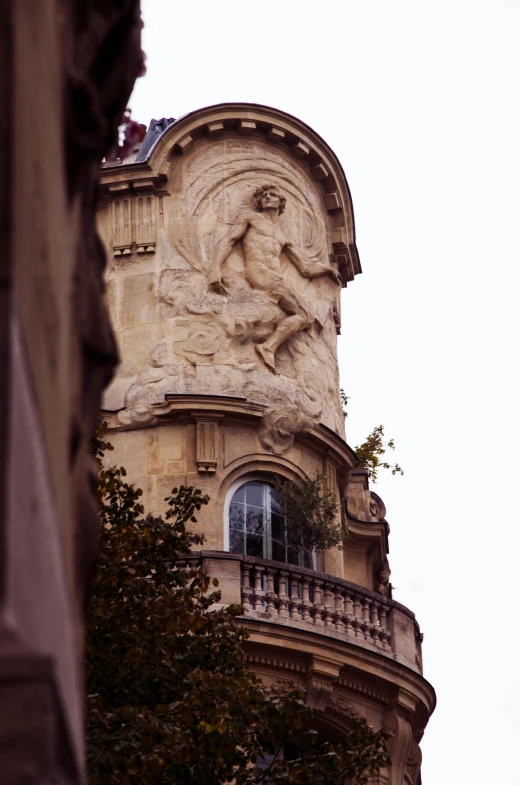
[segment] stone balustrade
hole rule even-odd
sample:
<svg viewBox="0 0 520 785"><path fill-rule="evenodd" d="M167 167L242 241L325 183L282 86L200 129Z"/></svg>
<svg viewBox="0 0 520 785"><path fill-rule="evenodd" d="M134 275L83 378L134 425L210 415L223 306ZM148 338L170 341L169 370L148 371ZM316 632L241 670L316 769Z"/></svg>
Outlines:
<svg viewBox="0 0 520 785"><path fill-rule="evenodd" d="M246 616L252 612L266 613L274 617L285 618L340 631L391 652L391 633L386 624L390 607L383 597L377 599L362 588L333 577L291 565L283 565L263 560L244 557L242 564L242 595L241 600Z"/></svg>
<svg viewBox="0 0 520 785"><path fill-rule="evenodd" d="M188 561L203 565L211 577L218 578L222 603L227 604L241 604L244 609L244 618L292 626L364 647L401 662L422 674L421 644L422 638L414 614L404 606L375 592L337 577L301 567L263 559L217 551L202 551L188 557Z"/></svg>

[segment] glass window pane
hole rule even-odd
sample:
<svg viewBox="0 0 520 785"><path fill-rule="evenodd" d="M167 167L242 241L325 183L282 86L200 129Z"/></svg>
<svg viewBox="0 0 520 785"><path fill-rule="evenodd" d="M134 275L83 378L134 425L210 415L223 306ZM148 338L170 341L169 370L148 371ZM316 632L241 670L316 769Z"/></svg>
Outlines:
<svg viewBox="0 0 520 785"><path fill-rule="evenodd" d="M230 552L233 553L244 554L244 532L232 529L230 531Z"/></svg>
<svg viewBox="0 0 520 785"><path fill-rule="evenodd" d="M244 526L244 519L245 509L244 505L240 504L236 504L232 502L230 506L229 517L229 521L230 529L238 529L243 530Z"/></svg>
<svg viewBox="0 0 520 785"><path fill-rule="evenodd" d="M271 486L271 508L273 512L278 512L280 511L280 507L278 494L275 488Z"/></svg>
<svg viewBox="0 0 520 785"><path fill-rule="evenodd" d="M248 534L247 537L247 555L261 558L264 556L263 549L263 537L258 535Z"/></svg>
<svg viewBox="0 0 520 785"><path fill-rule="evenodd" d="M285 517L281 515L278 494L272 485L258 481L245 482L234 494L229 509L230 551L234 553L244 553L248 555L263 558L269 553L273 560L296 565L313 566L312 559L302 547L300 534L293 532L287 532L285 526ZM265 541L266 526L271 539L270 544Z"/></svg>
<svg viewBox="0 0 520 785"><path fill-rule="evenodd" d="M243 503L245 502L245 485L242 485L234 494L232 500L232 502Z"/></svg>
<svg viewBox="0 0 520 785"><path fill-rule="evenodd" d="M262 755L257 756L256 761L256 768L261 770L265 770L269 768L276 756L271 754L265 753L260 754Z"/></svg>
<svg viewBox="0 0 520 785"><path fill-rule="evenodd" d="M253 505L259 507L264 507L264 484L257 482L250 482L245 485L246 493L246 501L248 505Z"/></svg>
<svg viewBox="0 0 520 785"><path fill-rule="evenodd" d="M246 525L247 531L259 535L263 535L264 529L264 516L263 511L257 508L246 505Z"/></svg>
<svg viewBox="0 0 520 785"><path fill-rule="evenodd" d="M293 547L287 546L287 563L295 565L299 565L299 550Z"/></svg>
<svg viewBox="0 0 520 785"><path fill-rule="evenodd" d="M273 540L278 540L282 542L285 540L285 531L284 518L277 513L273 512L271 518L271 532Z"/></svg>
<svg viewBox="0 0 520 785"><path fill-rule="evenodd" d="M272 556L273 560L279 561L281 562L285 562L285 545L281 542L273 539L272 544Z"/></svg>

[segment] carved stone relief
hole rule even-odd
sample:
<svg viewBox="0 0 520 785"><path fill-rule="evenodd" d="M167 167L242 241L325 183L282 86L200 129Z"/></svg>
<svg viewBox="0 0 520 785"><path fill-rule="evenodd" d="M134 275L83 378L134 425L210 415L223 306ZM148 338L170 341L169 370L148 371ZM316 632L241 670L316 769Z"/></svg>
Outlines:
<svg viewBox="0 0 520 785"><path fill-rule="evenodd" d="M292 444L296 433L309 432L313 429L314 423L312 419L303 415L296 411L289 409L284 409L270 408L265 412L259 434L262 445L271 452L275 454L280 455L286 452Z"/></svg>
<svg viewBox="0 0 520 785"><path fill-rule="evenodd" d="M283 677L273 677L272 675L262 674L261 677L264 691L269 695L276 697L285 695L301 686L301 685L297 680Z"/></svg>
<svg viewBox="0 0 520 785"><path fill-rule="evenodd" d="M340 714L347 715L347 716L352 715L355 713L353 701L344 695L339 694L333 691L330 697L330 705L333 710Z"/></svg>
<svg viewBox="0 0 520 785"><path fill-rule="evenodd" d="M387 598L391 598L391 589L390 585L391 569L389 563L388 558L385 557L382 569L376 574L376 579L377 591L385 597Z"/></svg>
<svg viewBox="0 0 520 785"><path fill-rule="evenodd" d="M279 455L291 447L295 434L311 430L320 421L343 436L344 426L338 399L339 382L336 353L336 333L339 280L337 271L329 259L330 243L327 214L313 179L282 151L257 140L211 140L177 160L169 178L173 184L171 197L163 197L164 229L159 228L158 269L153 268L157 314L152 317L161 324L161 340L150 348L149 358L137 376L130 379L124 397L125 410L118 414L121 424L142 424L149 408L167 393L209 393L241 396L267 407L260 434L262 445ZM145 233L131 238L143 247L155 237L155 223L148 221ZM120 200L120 248L127 240L125 214ZM132 208L132 214L146 214L147 202ZM126 360L123 345L123 368Z"/></svg>

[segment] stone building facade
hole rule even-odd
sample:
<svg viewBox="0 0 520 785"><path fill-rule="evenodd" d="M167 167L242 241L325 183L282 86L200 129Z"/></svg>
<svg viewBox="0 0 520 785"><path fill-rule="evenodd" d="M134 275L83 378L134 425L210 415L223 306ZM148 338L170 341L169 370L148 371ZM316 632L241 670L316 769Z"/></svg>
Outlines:
<svg viewBox="0 0 520 785"><path fill-rule="evenodd" d="M143 490L146 509L162 514L164 498L176 483L198 485L212 500L199 516L197 527L205 534L205 550L195 555L220 582L223 603L242 603L250 636L245 655L273 695L293 685L304 686L323 734L340 734L350 710L359 711L375 726L387 725L394 733L390 746L392 765L378 775L377 783L418 785L420 781L420 740L435 704L434 691L422 675L421 634L413 612L391 599L387 553L389 529L382 500L368 488L367 472L356 468L356 455L346 442L340 399L336 343L341 324L341 292L361 271L355 240L352 200L341 164L326 143L304 123L280 111L249 104L226 104L198 110L176 121L154 121L135 159L102 169L98 224L110 259L106 288L121 355L120 369L105 396L104 409L116 460ZM276 477L298 481L317 472L325 473L330 489L337 494L349 531L344 549L315 554L311 564L286 537L273 486Z"/></svg>

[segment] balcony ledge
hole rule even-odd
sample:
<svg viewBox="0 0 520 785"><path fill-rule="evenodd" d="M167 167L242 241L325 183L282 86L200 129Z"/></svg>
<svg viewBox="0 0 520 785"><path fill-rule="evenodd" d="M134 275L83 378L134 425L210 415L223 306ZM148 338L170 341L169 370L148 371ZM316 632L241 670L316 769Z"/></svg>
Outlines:
<svg viewBox="0 0 520 785"><path fill-rule="evenodd" d="M254 625L265 624L276 634L275 629L283 628L314 635L376 654L409 669L422 676L421 634L414 613L401 604L369 589L334 576L298 566L226 552L204 550L193 553L188 559L204 566L211 577L218 578L222 605L237 604L244 608L243 620Z"/></svg>

